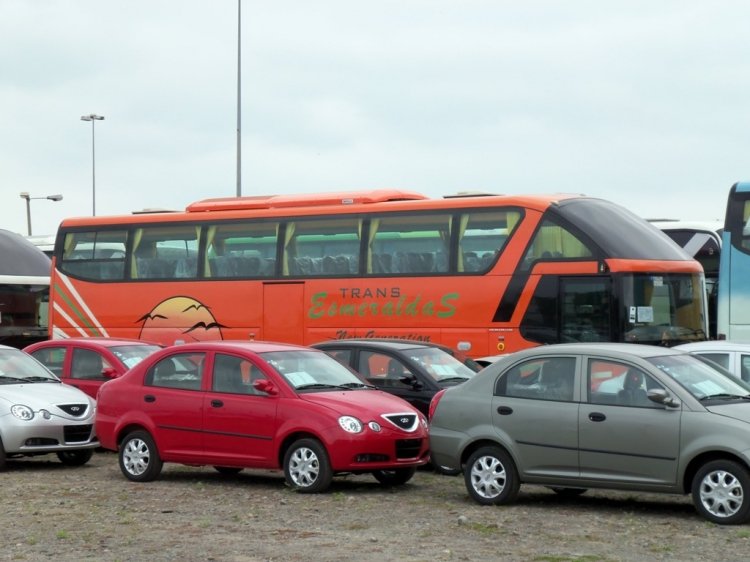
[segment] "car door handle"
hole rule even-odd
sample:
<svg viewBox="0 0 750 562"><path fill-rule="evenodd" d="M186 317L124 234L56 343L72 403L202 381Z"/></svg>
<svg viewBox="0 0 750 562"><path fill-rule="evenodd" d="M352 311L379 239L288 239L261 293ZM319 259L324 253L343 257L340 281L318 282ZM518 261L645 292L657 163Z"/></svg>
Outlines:
<svg viewBox="0 0 750 562"><path fill-rule="evenodd" d="M145 395L144 397L144 401L147 402L154 402L156 401L156 397L153 395Z"/></svg>
<svg viewBox="0 0 750 562"><path fill-rule="evenodd" d="M598 422L604 421L606 420L606 416L602 413L596 412L593 412L589 413L588 417L591 421Z"/></svg>
<svg viewBox="0 0 750 562"><path fill-rule="evenodd" d="M505 406L499 406L497 409L498 414L503 415L509 415L513 413L513 409L509 407Z"/></svg>
<svg viewBox="0 0 750 562"><path fill-rule="evenodd" d="M223 407L223 401L216 399L212 400L211 401L211 406L216 408Z"/></svg>

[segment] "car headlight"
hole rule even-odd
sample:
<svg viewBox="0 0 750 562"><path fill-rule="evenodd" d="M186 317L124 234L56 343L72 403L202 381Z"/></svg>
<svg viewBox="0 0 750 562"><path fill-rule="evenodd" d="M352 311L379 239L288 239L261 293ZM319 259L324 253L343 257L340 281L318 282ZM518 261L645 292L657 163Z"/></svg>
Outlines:
<svg viewBox="0 0 750 562"><path fill-rule="evenodd" d="M420 416L421 426L422 424L423 429L428 430L429 428L429 424L427 420L424 416Z"/></svg>
<svg viewBox="0 0 750 562"><path fill-rule="evenodd" d="M27 406L19 404L11 406L11 413L16 417L22 420L27 421L34 419L34 411Z"/></svg>
<svg viewBox="0 0 750 562"><path fill-rule="evenodd" d="M340 426L348 433L359 433L363 431L363 426L361 422L357 418L350 416L341 416L338 421Z"/></svg>

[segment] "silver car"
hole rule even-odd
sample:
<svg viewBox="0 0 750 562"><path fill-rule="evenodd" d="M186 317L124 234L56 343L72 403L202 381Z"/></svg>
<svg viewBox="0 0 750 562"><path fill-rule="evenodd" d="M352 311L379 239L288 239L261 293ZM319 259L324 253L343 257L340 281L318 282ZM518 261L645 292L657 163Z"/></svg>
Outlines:
<svg viewBox="0 0 750 562"><path fill-rule="evenodd" d="M15 348L0 346L0 470L5 468L7 458L55 453L63 464L75 466L85 464L99 445L94 433L95 401L77 388L62 384L59 379L29 355Z"/></svg>
<svg viewBox="0 0 750 562"><path fill-rule="evenodd" d="M578 495L590 487L681 494L691 493L696 508L703 517L720 524L740 524L750 519L750 386L715 369L691 354L654 346L603 343L549 345L514 353L497 361L465 383L437 394L430 407L431 419L430 440L433 461L442 466L463 470L467 491L480 504L505 504L515 499L521 483L544 485L563 495Z"/></svg>

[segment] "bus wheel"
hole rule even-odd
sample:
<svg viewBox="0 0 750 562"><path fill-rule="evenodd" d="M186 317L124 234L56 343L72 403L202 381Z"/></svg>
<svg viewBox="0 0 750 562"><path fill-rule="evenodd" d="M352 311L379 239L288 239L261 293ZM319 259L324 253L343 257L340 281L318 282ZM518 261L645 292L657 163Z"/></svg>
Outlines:
<svg viewBox="0 0 750 562"><path fill-rule="evenodd" d="M320 492L328 488L332 480L332 471L327 452L321 443L314 439L304 438L293 443L285 453L283 462L285 478L288 484L297 491L305 493L315 493Z"/></svg>
<svg viewBox="0 0 750 562"><path fill-rule="evenodd" d="M151 481L157 478L161 471L163 464L159 456L155 443L149 433L145 431L138 430L132 432L125 437L119 449L119 462L121 470L125 477L132 481L141 482Z"/></svg>

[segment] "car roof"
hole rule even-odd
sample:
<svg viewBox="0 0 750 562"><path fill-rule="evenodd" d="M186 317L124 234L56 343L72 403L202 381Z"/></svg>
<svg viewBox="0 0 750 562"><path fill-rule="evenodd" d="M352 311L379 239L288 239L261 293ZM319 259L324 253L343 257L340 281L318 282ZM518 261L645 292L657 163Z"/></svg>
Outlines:
<svg viewBox="0 0 750 562"><path fill-rule="evenodd" d="M397 351L418 348L430 348L445 349L443 345L424 342L396 339L355 338L331 340L321 342L317 342L311 347L345 347L350 346L365 347L369 347L381 349L388 349Z"/></svg>
<svg viewBox="0 0 750 562"><path fill-rule="evenodd" d="M735 351L750 352L750 343L740 342L736 342L721 340L710 340L712 341L694 342L688 343L675 346L675 349L686 351Z"/></svg>
<svg viewBox="0 0 750 562"><path fill-rule="evenodd" d="M175 345L169 347L172 349L177 348L186 352L203 351L233 351L259 353L279 351L318 351L306 346L267 341L247 340L221 340L219 341L201 341Z"/></svg>
<svg viewBox="0 0 750 562"><path fill-rule="evenodd" d="M568 343L544 345L520 351L507 355L515 357L523 355L540 355L571 354L593 354L597 353L631 355L646 358L668 355L684 355L687 351L652 345L629 343L615 343L597 342L595 343Z"/></svg>
<svg viewBox="0 0 750 562"><path fill-rule="evenodd" d="M46 340L29 345L24 349L37 349L52 346L79 344L86 346L90 346L111 347L127 345L156 345L162 347L161 345L153 342L142 340L123 338L91 337L74 337L72 338L63 338Z"/></svg>

